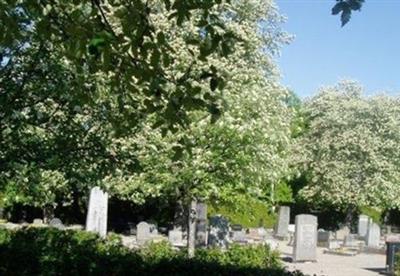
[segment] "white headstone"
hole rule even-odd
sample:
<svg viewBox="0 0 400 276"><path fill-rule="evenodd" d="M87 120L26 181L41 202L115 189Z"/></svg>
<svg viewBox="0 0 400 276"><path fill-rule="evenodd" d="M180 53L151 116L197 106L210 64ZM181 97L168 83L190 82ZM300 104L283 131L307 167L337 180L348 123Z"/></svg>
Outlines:
<svg viewBox="0 0 400 276"><path fill-rule="evenodd" d="M104 193L99 187L95 187L91 189L89 201L89 205L86 222L86 230L98 233L101 237L105 237L107 233L107 226L108 204L108 195L105 191Z"/></svg>
<svg viewBox="0 0 400 276"><path fill-rule="evenodd" d="M37 218L33 220L33 224L38 225L42 225L43 224L43 220L38 218Z"/></svg>
<svg viewBox="0 0 400 276"><path fill-rule="evenodd" d="M50 220L49 225L51 227L53 227L59 229L64 229L65 227L62 222L59 218L54 218Z"/></svg>
<svg viewBox="0 0 400 276"><path fill-rule="evenodd" d="M360 215L359 217L358 224L358 236L362 238L365 238L367 234L368 228L368 223L370 218L368 216L364 215Z"/></svg>
<svg viewBox="0 0 400 276"><path fill-rule="evenodd" d="M368 229L366 237L366 243L367 247L374 248L379 248L380 244L380 229L379 225L370 220L368 225Z"/></svg>
<svg viewBox="0 0 400 276"><path fill-rule="evenodd" d="M348 226L344 226L340 228L340 229L335 232L335 236L337 240L339 240L344 241L344 240L350 233L350 228Z"/></svg>
<svg viewBox="0 0 400 276"><path fill-rule="evenodd" d="M290 218L290 207L286 206L281 206L279 209L278 221L277 223L275 236L279 238L287 238L288 236L288 229Z"/></svg>
<svg viewBox="0 0 400 276"><path fill-rule="evenodd" d="M137 226L137 232L136 237L138 244L143 244L150 240L151 240L151 225L146 222L140 222Z"/></svg>
<svg viewBox="0 0 400 276"><path fill-rule="evenodd" d="M168 239L172 246L181 247L185 246L184 242L183 241L183 234L181 230L170 230L168 233Z"/></svg>
<svg viewBox="0 0 400 276"><path fill-rule="evenodd" d="M296 216L295 223L296 227L293 251L293 262L304 261L316 261L317 245L317 217L312 215L306 215L302 214Z"/></svg>

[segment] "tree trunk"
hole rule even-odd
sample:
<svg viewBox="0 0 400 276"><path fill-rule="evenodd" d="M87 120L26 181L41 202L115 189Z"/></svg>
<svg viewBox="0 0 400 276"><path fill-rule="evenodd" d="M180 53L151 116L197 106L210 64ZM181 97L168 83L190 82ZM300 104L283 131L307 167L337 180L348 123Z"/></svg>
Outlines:
<svg viewBox="0 0 400 276"><path fill-rule="evenodd" d="M356 209L357 208L353 205L350 205L347 209L345 222L346 226L348 226L350 230L352 227L352 222L353 222Z"/></svg>
<svg viewBox="0 0 400 276"><path fill-rule="evenodd" d="M176 203L175 207L174 220L174 228L183 231L187 228L186 225L186 220L184 204L180 198Z"/></svg>
<svg viewBox="0 0 400 276"><path fill-rule="evenodd" d="M272 205L272 211L275 212L275 207L276 209L275 202L275 185L272 181L271 186L271 194L270 198Z"/></svg>
<svg viewBox="0 0 400 276"><path fill-rule="evenodd" d="M189 258L193 258L195 253L195 240L196 224L196 220L197 216L196 213L196 209L197 205L195 200L191 200L189 207L188 218L188 256Z"/></svg>
<svg viewBox="0 0 400 276"><path fill-rule="evenodd" d="M43 209L43 219L44 223L48 224L50 221L50 220L54 218L54 208L51 206L45 206Z"/></svg>

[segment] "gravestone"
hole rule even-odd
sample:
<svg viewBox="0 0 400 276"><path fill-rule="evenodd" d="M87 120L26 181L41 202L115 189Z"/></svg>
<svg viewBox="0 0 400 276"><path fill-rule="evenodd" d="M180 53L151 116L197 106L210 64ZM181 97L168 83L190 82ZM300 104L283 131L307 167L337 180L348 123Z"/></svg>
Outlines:
<svg viewBox="0 0 400 276"><path fill-rule="evenodd" d="M231 236L232 242L241 243L247 243L246 233L242 228L241 230L237 230L231 231Z"/></svg>
<svg viewBox="0 0 400 276"><path fill-rule="evenodd" d="M107 233L107 225L108 203L108 193L104 192L98 187L95 187L91 189L89 201L89 205L86 222L86 230L89 231L98 233L101 237L105 237Z"/></svg>
<svg viewBox="0 0 400 276"><path fill-rule="evenodd" d="M288 229L290 218L290 207L286 206L280 206L279 210L278 221L277 223L275 236L278 238L285 239L288 237Z"/></svg>
<svg viewBox="0 0 400 276"><path fill-rule="evenodd" d="M343 243L345 247L359 247L358 240L357 242L356 235L352 234L350 234L346 236L344 240L344 243Z"/></svg>
<svg viewBox="0 0 400 276"><path fill-rule="evenodd" d="M158 229L157 224L153 223L148 223L149 225L150 231L150 235L154 236L158 235Z"/></svg>
<svg viewBox="0 0 400 276"><path fill-rule="evenodd" d="M231 225L231 230L234 231L239 231L243 230L243 226L239 224L235 224Z"/></svg>
<svg viewBox="0 0 400 276"><path fill-rule="evenodd" d="M400 251L400 242L386 242L386 268L388 275L394 275L395 270L396 256Z"/></svg>
<svg viewBox="0 0 400 276"><path fill-rule="evenodd" d="M293 262L306 261L316 261L317 243L317 216L301 214L296 216L295 223L296 227L295 232L293 252Z"/></svg>
<svg viewBox="0 0 400 276"><path fill-rule="evenodd" d="M338 249L341 247L341 243L337 240L329 240L327 248L331 250Z"/></svg>
<svg viewBox="0 0 400 276"><path fill-rule="evenodd" d="M229 240L229 220L224 217L219 215L215 215L217 216L210 217L210 223L208 239L208 245L223 248L227 248L228 245L230 241Z"/></svg>
<svg viewBox="0 0 400 276"><path fill-rule="evenodd" d="M338 240L344 241L344 240L350 233L350 228L348 226L344 226L342 227L338 230L335 233L335 238Z"/></svg>
<svg viewBox="0 0 400 276"><path fill-rule="evenodd" d="M288 227L289 242L288 245L293 245L294 239L295 228L295 224L289 224Z"/></svg>
<svg viewBox="0 0 400 276"><path fill-rule="evenodd" d="M370 248L379 248L380 244L380 226L372 221L373 220L370 220L368 225L368 229L366 237L366 246Z"/></svg>
<svg viewBox="0 0 400 276"><path fill-rule="evenodd" d="M184 247L185 245L184 241L183 240L183 232L180 230L170 230L168 233L168 239L172 246L179 247Z"/></svg>
<svg viewBox="0 0 400 276"><path fill-rule="evenodd" d="M137 226L136 235L137 243L141 245L142 245L151 240L151 225L146 222L140 222Z"/></svg>
<svg viewBox="0 0 400 276"><path fill-rule="evenodd" d="M196 242L196 247L206 247L207 245L207 204L202 202L198 202L196 206L196 213L197 217L196 224L196 237L195 244Z"/></svg>
<svg viewBox="0 0 400 276"><path fill-rule="evenodd" d="M318 246L328 247L329 242L330 238L330 231L326 231L322 229L319 229L318 232L317 236L318 242Z"/></svg>
<svg viewBox="0 0 400 276"><path fill-rule="evenodd" d="M38 218L36 218L33 220L33 224L38 225L42 225L43 224L43 220Z"/></svg>
<svg viewBox="0 0 400 276"><path fill-rule="evenodd" d="M366 237L368 229L368 223L370 219L368 216L364 215L360 215L358 221L358 235L359 237L364 239Z"/></svg>
<svg viewBox="0 0 400 276"><path fill-rule="evenodd" d="M59 218L54 218L50 220L49 225L51 227L53 227L59 229L63 229L65 228L62 222Z"/></svg>

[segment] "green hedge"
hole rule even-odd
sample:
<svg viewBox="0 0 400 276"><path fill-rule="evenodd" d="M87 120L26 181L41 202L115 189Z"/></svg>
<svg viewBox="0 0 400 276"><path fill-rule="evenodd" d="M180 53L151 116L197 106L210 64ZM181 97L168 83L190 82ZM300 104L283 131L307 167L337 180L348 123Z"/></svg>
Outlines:
<svg viewBox="0 0 400 276"><path fill-rule="evenodd" d="M231 224L240 224L244 227L248 228L253 227L258 227L263 226L267 228L271 228L275 225L276 217L274 214L271 214L269 206L263 202L259 200L253 199L246 199L234 206L230 204L209 204L208 215L211 216L218 214L222 215L228 218Z"/></svg>
<svg viewBox="0 0 400 276"><path fill-rule="evenodd" d="M27 228L15 231L0 229L0 275L192 275L265 275L276 276L303 275L299 272L290 273L283 270L277 253L264 246L248 247L243 247L236 245L224 252L218 249L206 250L198 250L194 258L188 259L184 251L177 251L171 248L167 243L151 244L146 248L136 251L132 251L123 246L119 238L115 235L103 240L94 234L82 231L64 231L48 228Z"/></svg>

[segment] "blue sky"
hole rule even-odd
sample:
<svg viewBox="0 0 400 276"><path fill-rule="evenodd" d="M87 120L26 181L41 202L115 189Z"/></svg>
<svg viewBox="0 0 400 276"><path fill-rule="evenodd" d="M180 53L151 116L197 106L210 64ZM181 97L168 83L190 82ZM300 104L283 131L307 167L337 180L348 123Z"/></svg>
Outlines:
<svg viewBox="0 0 400 276"><path fill-rule="evenodd" d="M283 83L293 90L296 94L303 98L315 94L318 88L323 85L333 85L341 79L351 79L359 81L365 88L367 94L373 94L385 91L390 94L400 95L400 0L367 0L363 7L362 11L353 13L352 19L345 27L341 28L339 17L330 15L330 11L335 2L334 0L276 0L279 9L288 19L282 28L295 36L294 41L289 46L284 46L278 62L283 78Z"/></svg>

